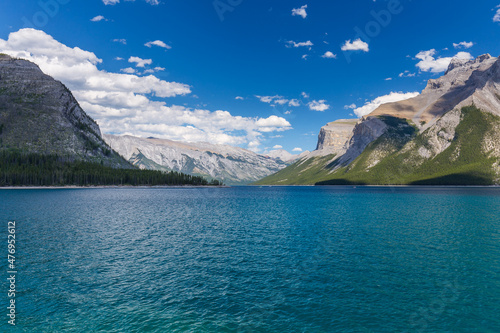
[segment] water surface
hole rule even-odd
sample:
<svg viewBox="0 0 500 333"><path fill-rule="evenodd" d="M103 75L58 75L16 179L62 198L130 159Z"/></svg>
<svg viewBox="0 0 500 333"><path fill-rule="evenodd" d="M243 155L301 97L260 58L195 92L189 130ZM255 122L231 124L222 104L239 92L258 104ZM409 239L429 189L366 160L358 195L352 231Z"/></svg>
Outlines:
<svg viewBox="0 0 500 333"><path fill-rule="evenodd" d="M500 190L495 188L359 187L235 187L224 188L0 190L0 213L5 257L7 252L7 220L17 220L17 323L15 331L36 332L405 332L500 332ZM7 262L3 259L0 268L3 277L2 308L7 306ZM4 313L0 331L11 330Z"/></svg>

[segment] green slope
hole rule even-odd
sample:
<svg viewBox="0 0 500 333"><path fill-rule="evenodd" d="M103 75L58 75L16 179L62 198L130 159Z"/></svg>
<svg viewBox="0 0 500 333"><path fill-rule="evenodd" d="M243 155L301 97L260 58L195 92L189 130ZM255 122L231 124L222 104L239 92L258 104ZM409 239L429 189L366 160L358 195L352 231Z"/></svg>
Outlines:
<svg viewBox="0 0 500 333"><path fill-rule="evenodd" d="M329 156L318 157L307 159L302 159L274 174L264 178L253 185L309 185L324 180L328 180L331 171L326 166L335 160L335 155L327 155Z"/></svg>

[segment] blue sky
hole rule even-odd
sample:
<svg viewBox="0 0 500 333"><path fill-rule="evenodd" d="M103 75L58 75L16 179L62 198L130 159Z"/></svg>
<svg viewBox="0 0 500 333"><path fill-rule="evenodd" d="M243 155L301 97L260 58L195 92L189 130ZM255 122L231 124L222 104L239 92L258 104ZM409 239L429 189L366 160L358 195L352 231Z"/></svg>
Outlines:
<svg viewBox="0 0 500 333"><path fill-rule="evenodd" d="M376 0L339 1L159 0L44 0L39 1L3 0L0 15L0 51L27 58L38 63L42 69L69 86L84 109L99 122L103 132L238 145L259 152L265 152L281 146L289 152L314 149L320 127L336 119L351 118L366 114L380 103L413 96L424 89L427 80L442 75L452 57L472 58L487 52L497 57L500 52L500 1L458 1Z"/></svg>

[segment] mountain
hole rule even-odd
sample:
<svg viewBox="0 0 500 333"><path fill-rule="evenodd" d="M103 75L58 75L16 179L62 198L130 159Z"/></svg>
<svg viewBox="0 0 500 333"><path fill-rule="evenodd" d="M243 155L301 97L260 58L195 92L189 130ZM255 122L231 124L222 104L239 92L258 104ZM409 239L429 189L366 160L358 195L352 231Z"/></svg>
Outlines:
<svg viewBox="0 0 500 333"><path fill-rule="evenodd" d="M132 166L111 149L102 139L100 129L96 122L84 112L69 90L60 82L43 73L36 64L22 59L16 59L4 54L0 54L0 150L15 149L25 152L44 155L53 154L70 157L81 161L94 162L113 167L132 168Z"/></svg>
<svg viewBox="0 0 500 333"><path fill-rule="evenodd" d="M258 182L260 184L381 184L485 185L500 184L500 60L487 54L470 61L453 59L444 75L438 79L430 80L421 94L408 100L385 104L357 122L347 136L343 130L335 128L333 132L339 136L337 142L345 140L343 144L335 144L325 138L327 127L320 132L317 149L292 165Z"/></svg>
<svg viewBox="0 0 500 333"><path fill-rule="evenodd" d="M304 152L298 155L294 155L283 149L276 149L278 150L273 150L265 154L264 156L266 156L276 160L280 160L287 163L293 162L301 158L310 152L308 151Z"/></svg>
<svg viewBox="0 0 500 333"><path fill-rule="evenodd" d="M185 143L168 140L152 138L143 138L128 136L103 135L104 140L116 151L133 164L143 169L173 171L177 171L193 175L198 175L223 181L226 185L240 185L252 183L284 168L289 164L285 161L264 156L255 153L241 148L224 145L217 145L206 143Z"/></svg>

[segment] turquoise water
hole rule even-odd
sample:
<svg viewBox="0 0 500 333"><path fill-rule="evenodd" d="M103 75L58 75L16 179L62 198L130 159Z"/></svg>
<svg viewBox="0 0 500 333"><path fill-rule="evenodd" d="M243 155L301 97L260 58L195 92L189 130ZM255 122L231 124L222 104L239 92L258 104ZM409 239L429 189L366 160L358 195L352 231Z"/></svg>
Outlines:
<svg viewBox="0 0 500 333"><path fill-rule="evenodd" d="M49 332L402 332L500 332L500 190L491 188L465 188L237 187L206 189L102 189L0 190L1 243L2 309L0 331ZM7 324L7 223L16 220L17 313L15 330Z"/></svg>

